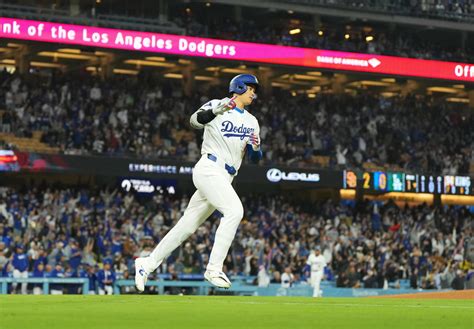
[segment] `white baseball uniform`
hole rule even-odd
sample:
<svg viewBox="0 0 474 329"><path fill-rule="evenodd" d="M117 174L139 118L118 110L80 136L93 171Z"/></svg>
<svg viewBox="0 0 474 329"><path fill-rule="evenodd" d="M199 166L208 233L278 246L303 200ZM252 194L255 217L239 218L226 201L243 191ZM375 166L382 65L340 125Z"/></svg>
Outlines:
<svg viewBox="0 0 474 329"><path fill-rule="evenodd" d="M240 167L251 134L259 135L259 127L257 119L247 111L236 108L218 115L210 122L202 124L197 121L197 112L204 110L210 110L219 104L220 100L212 100L204 105L192 115L190 122L193 127L199 129L205 128L201 152L202 156L195 166L193 173L193 182L197 190L193 195L183 215L178 222L161 241L147 259L150 272L154 271L166 257L195 231L216 209L223 214L216 234L207 269L217 271L222 271L224 261L243 215L243 207L239 197L231 184L236 173Z"/></svg>
<svg viewBox="0 0 474 329"><path fill-rule="evenodd" d="M326 266L326 262L324 256L320 255L317 257L313 251L308 258L307 263L311 268L311 276L310 278L313 289L313 297L321 297L320 283L323 277L324 273L324 269Z"/></svg>

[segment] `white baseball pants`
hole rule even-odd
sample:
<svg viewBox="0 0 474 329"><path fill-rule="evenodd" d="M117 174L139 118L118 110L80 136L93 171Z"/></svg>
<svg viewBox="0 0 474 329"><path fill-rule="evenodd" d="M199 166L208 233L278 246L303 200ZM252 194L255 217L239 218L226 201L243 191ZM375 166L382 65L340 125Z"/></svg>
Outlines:
<svg viewBox="0 0 474 329"><path fill-rule="evenodd" d="M161 263L166 258L204 222L216 209L223 214L215 236L214 243L207 267L208 270L222 271L224 261L236 233L239 224L243 216L243 207L239 197L231 184L233 177L225 170L224 166L210 160L204 154L196 165L193 172L193 182L197 190L193 195L183 215L175 225L160 242L147 259L149 272L154 271Z"/></svg>
<svg viewBox="0 0 474 329"><path fill-rule="evenodd" d="M28 278L28 271L26 271L20 272L19 270L15 269L13 271L13 278ZM25 282L26 283L21 283L21 294L27 295L27 283ZM12 286L13 290L16 290L18 284L17 283L13 283Z"/></svg>
<svg viewBox="0 0 474 329"><path fill-rule="evenodd" d="M312 288L313 286L313 297L322 297L321 295L320 284L323 277L323 271L318 271L316 272L311 272L311 278L310 276L311 283Z"/></svg>

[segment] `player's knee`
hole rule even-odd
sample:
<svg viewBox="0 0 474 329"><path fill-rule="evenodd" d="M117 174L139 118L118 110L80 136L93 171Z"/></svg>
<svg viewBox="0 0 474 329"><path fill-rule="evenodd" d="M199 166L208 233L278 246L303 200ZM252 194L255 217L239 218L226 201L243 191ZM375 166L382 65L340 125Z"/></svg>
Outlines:
<svg viewBox="0 0 474 329"><path fill-rule="evenodd" d="M240 222L243 217L244 213L244 211L243 207L241 203L237 203L239 204L236 204L232 207L230 212L230 216L232 219L233 220Z"/></svg>

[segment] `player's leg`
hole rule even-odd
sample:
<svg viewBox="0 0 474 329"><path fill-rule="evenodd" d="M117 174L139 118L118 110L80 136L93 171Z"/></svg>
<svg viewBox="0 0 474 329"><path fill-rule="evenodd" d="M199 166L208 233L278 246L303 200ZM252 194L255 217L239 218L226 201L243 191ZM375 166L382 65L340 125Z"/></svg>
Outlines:
<svg viewBox="0 0 474 329"><path fill-rule="evenodd" d="M315 272L311 272L310 280L311 286L313 289L313 297L317 297L317 293L318 295L316 288L316 274Z"/></svg>
<svg viewBox="0 0 474 329"><path fill-rule="evenodd" d="M316 273L315 284L314 288L313 297L321 297L320 285L322 278L322 273L318 273L320 272Z"/></svg>
<svg viewBox="0 0 474 329"><path fill-rule="evenodd" d="M135 261L135 280L136 286L139 291L144 291L144 287L146 283L148 274L154 271L161 263L169 255L200 226L212 213L215 209L209 203L201 192L198 189L193 195L183 215L178 222L164 237L148 257L138 258Z"/></svg>
<svg viewBox="0 0 474 329"><path fill-rule="evenodd" d="M107 295L113 295L113 287L110 285L106 285L105 287L105 291Z"/></svg>
<svg viewBox="0 0 474 329"><path fill-rule="evenodd" d="M201 175L195 182L196 187L202 192L213 207L220 211L223 215L215 235L214 243L209 260L205 277L212 283L222 287L230 287L230 282L226 276L222 272L223 264L236 233L238 227L243 216L243 207L239 197L232 186L230 177L220 172L210 171L207 175ZM216 277L217 282L209 278L210 274Z"/></svg>
<svg viewBox="0 0 474 329"><path fill-rule="evenodd" d="M198 190L193 195L183 215L174 227L169 231L152 252L147 259L148 261L148 266L147 270L151 272L155 270L167 256L168 256L199 227L212 213L215 209L206 199L204 195Z"/></svg>
<svg viewBox="0 0 474 329"><path fill-rule="evenodd" d="M13 271L13 277L14 279L21 278L21 272L19 270L15 269ZM17 293L16 289L17 289L18 284L17 282L13 282L12 285L12 293Z"/></svg>
<svg viewBox="0 0 474 329"><path fill-rule="evenodd" d="M29 283L25 282L21 284L21 294L26 295L27 293L27 284ZM25 271L20 273L21 278L23 278L27 279L28 277L28 271Z"/></svg>

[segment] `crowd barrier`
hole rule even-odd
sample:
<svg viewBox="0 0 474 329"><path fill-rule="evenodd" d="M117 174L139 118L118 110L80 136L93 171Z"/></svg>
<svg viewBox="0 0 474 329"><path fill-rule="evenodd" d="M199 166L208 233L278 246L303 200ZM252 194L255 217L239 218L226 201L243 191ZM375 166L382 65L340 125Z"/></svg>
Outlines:
<svg viewBox="0 0 474 329"><path fill-rule="evenodd" d="M279 284L271 284L266 287L260 287L249 284L243 280L234 282L231 288L227 290L217 289L214 288L204 281L179 281L157 280L149 280L146 286L155 287L158 294L166 294L166 288L175 288L192 289L185 292L199 295L220 294L255 296L312 296L313 291L312 287L307 284L300 283L288 288L284 288ZM422 292L422 290L418 290L407 288L370 289L360 288L356 289L350 288L336 288L332 282L322 282L321 287L324 297L359 297L378 296ZM69 284L82 285L82 294L89 294L89 279L81 278L0 278L0 294L8 294L8 284L19 283L42 284L42 294L50 294L50 284ZM123 293L123 288L130 287L134 287L134 280L121 280L116 281L113 287L114 294L119 294Z"/></svg>
<svg viewBox="0 0 474 329"><path fill-rule="evenodd" d="M89 280L84 278L0 278L0 294L8 294L8 284L15 283L22 284L20 283L37 284L42 284L42 288L43 294L49 294L51 284L71 284L82 285L82 294L88 294L89 290Z"/></svg>

